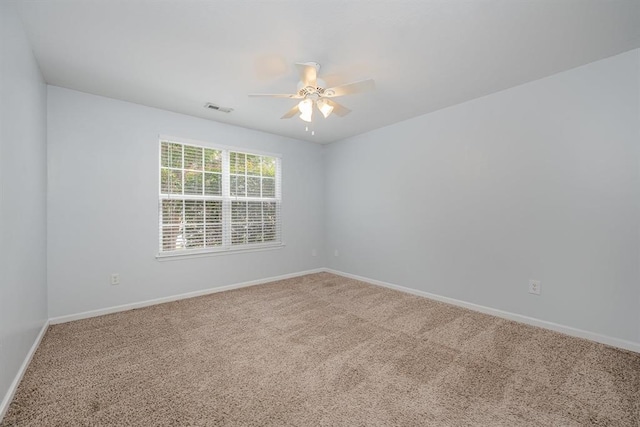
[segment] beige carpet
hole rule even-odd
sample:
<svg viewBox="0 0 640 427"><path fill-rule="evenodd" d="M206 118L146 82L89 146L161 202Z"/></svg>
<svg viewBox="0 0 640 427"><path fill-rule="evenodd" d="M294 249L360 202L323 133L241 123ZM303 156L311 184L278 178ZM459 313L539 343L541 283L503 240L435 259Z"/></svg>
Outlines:
<svg viewBox="0 0 640 427"><path fill-rule="evenodd" d="M322 273L50 327L33 360L1 426L217 426L221 425L322 426L428 425L537 426L605 425L638 426L640 418L640 355L500 319L326 273Z"/></svg>

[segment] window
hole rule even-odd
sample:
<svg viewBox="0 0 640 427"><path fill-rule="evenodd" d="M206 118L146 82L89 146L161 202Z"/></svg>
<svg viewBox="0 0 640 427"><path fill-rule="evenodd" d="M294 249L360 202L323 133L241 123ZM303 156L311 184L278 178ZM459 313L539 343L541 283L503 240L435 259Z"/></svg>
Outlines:
<svg viewBox="0 0 640 427"><path fill-rule="evenodd" d="M281 203L280 178L280 159L275 156L242 152L228 149L201 146L161 139L160 144L160 187L159 192L160 254L165 255L225 251L277 245L281 244L280 207Z"/></svg>

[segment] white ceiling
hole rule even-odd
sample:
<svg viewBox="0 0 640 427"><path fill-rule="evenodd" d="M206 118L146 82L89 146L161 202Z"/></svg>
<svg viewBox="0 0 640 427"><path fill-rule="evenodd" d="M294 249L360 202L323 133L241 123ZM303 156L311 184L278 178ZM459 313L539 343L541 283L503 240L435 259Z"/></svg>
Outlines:
<svg viewBox="0 0 640 427"><path fill-rule="evenodd" d="M20 1L20 13L46 81L50 84L323 144L433 111L622 52L640 47L640 0L428 0L344 1L287 0L255 1L125 0L117 1L82 0ZM248 92L292 93L299 80L292 63L314 61L323 64L319 74L330 86L370 77L376 80L376 91L336 99L354 112L345 117L314 115L315 137L304 131L304 124L299 118L279 119L296 101L289 99L248 98ZM230 115L203 109L206 101L235 108Z"/></svg>

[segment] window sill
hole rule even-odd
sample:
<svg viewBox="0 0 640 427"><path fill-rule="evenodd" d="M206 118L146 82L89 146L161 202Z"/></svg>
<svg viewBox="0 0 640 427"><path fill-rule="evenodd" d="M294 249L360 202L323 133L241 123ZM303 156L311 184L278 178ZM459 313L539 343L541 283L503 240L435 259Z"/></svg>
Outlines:
<svg viewBox="0 0 640 427"><path fill-rule="evenodd" d="M173 261L183 259L197 258L213 256L227 255L243 253L266 251L281 249L286 246L284 243L276 243L278 244L267 245L263 245L252 247L235 248L210 250L192 251L176 253L160 253L156 255L156 259L161 262L168 261Z"/></svg>

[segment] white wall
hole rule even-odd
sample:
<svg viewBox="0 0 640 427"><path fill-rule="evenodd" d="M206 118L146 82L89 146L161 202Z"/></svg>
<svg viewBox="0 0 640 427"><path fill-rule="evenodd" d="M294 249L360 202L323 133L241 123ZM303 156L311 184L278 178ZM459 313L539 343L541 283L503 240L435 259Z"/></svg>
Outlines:
<svg viewBox="0 0 640 427"><path fill-rule="evenodd" d="M11 3L2 1L0 5L0 276L0 400L1 402L47 318L46 255L46 87L19 19Z"/></svg>
<svg viewBox="0 0 640 427"><path fill-rule="evenodd" d="M635 50L530 83L329 145L325 152L326 172L325 194L328 267L338 270L618 338L640 342L640 251L639 104L640 50ZM538 297L527 293L528 279L541 279L542 295ZM339 257L333 257L334 248L339 250Z"/></svg>
<svg viewBox="0 0 640 427"><path fill-rule="evenodd" d="M318 145L69 90L50 86L48 90L48 263L49 308L51 317L55 317L306 270L323 266L323 180L322 147ZM167 261L155 260L158 249L157 211L158 171L158 134L168 135L281 154L283 167L283 238L286 244L283 249ZM121 285L111 286L109 280L111 272L120 273ZM319 256L311 257L311 250L318 249Z"/></svg>

